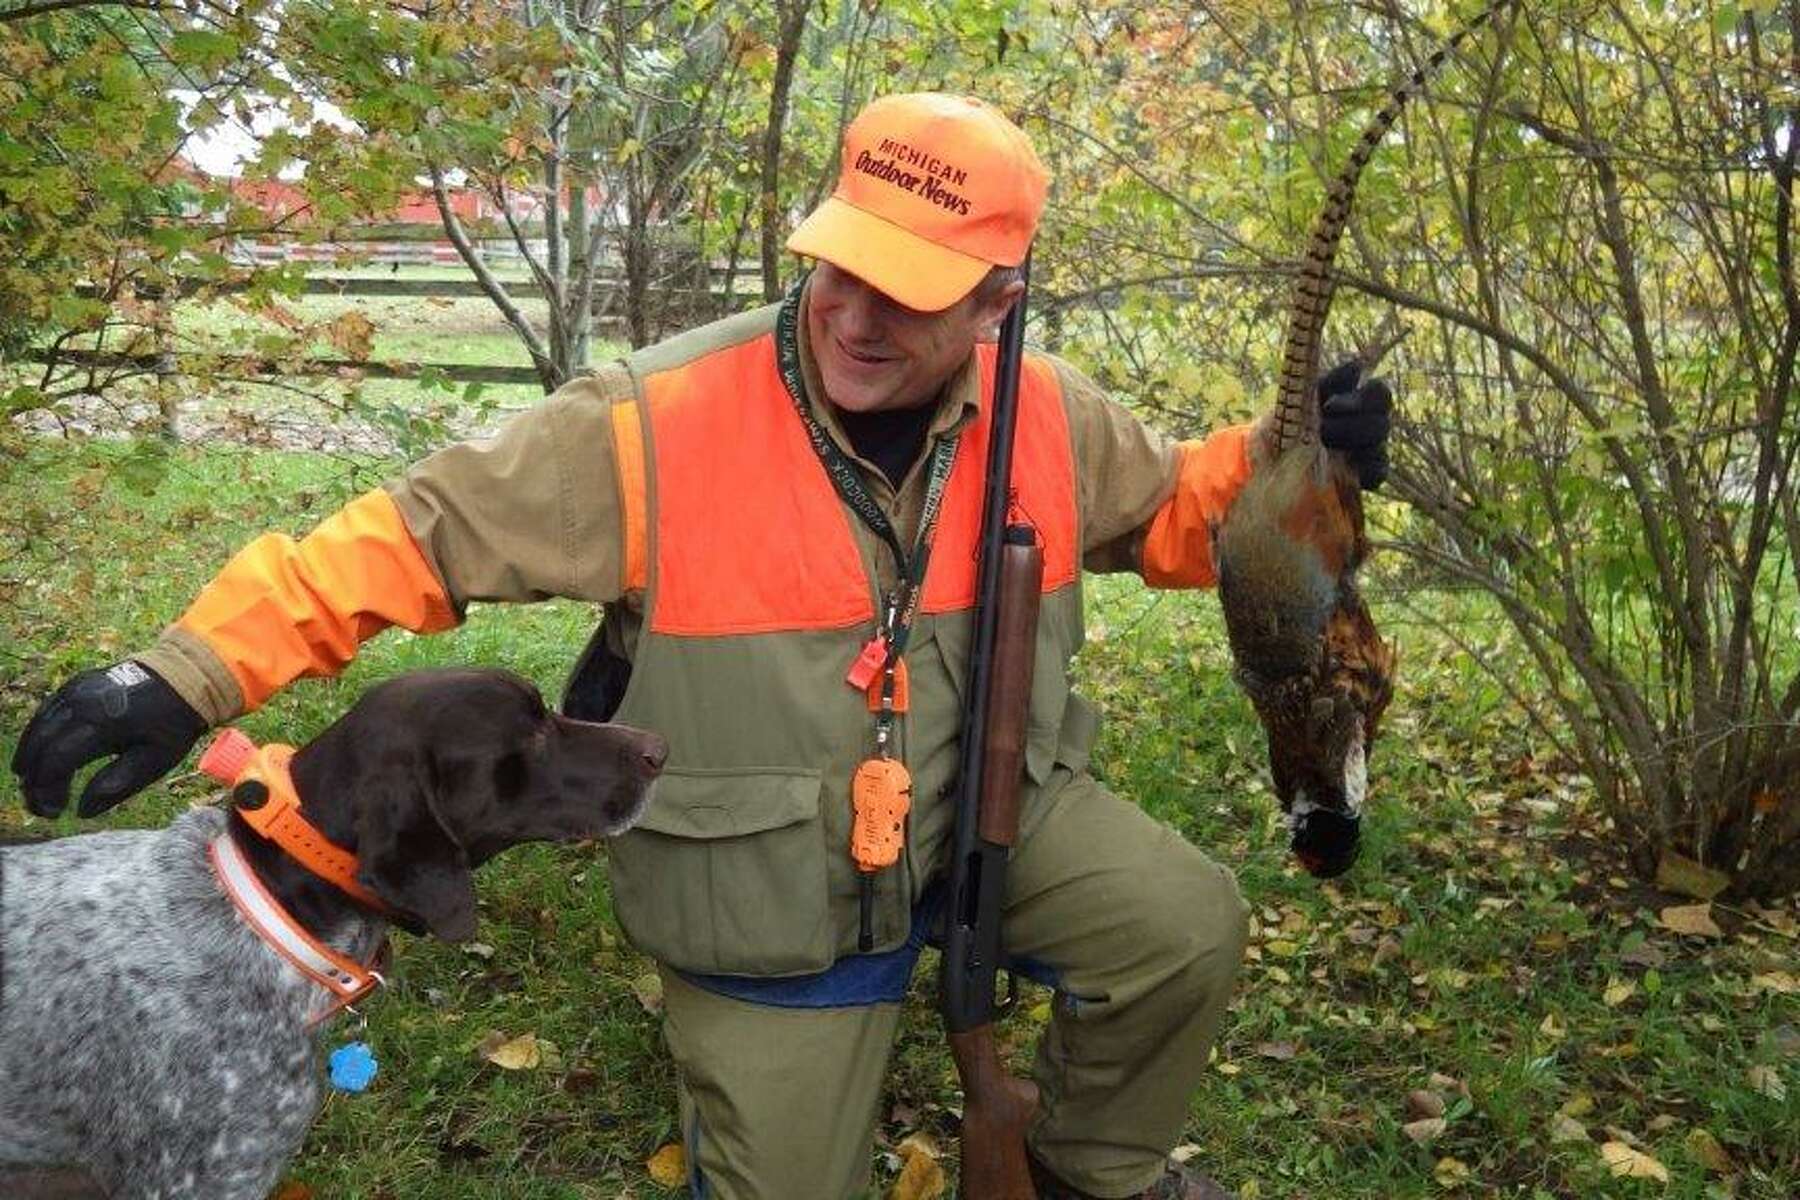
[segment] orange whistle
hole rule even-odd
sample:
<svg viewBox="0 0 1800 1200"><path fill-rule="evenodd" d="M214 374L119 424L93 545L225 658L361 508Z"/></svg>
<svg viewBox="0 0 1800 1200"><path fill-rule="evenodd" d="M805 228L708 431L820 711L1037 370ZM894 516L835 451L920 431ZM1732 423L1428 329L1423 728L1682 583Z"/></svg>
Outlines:
<svg viewBox="0 0 1800 1200"><path fill-rule="evenodd" d="M872 680L878 679L887 658L888 648L885 640L877 635L862 646L857 657L846 674L846 680L851 686L861 690L868 689Z"/></svg>
<svg viewBox="0 0 1800 1200"><path fill-rule="evenodd" d="M905 819L910 809L913 786L910 774L902 763L895 759L873 758L859 763L852 780L853 826L851 836L851 855L860 871L871 873L892 865L897 861L904 844Z"/></svg>

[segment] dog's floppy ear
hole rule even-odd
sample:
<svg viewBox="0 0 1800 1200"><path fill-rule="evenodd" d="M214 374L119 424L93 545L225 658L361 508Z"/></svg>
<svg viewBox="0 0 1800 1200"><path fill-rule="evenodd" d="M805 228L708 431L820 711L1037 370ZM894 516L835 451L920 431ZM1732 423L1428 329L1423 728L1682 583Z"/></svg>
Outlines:
<svg viewBox="0 0 1800 1200"><path fill-rule="evenodd" d="M357 798L358 880L399 912L401 926L416 934L425 930L448 942L462 942L473 936L476 925L476 903L471 866L464 848L456 841L438 813L429 782L422 771L385 773Z"/></svg>

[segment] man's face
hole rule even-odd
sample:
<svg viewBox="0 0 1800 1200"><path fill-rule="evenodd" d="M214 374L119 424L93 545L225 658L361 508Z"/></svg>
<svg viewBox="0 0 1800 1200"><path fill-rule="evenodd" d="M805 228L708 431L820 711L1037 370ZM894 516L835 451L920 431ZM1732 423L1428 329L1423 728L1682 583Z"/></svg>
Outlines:
<svg viewBox="0 0 1800 1200"><path fill-rule="evenodd" d="M830 402L851 412L871 412L914 407L932 401L968 357L981 333L1000 318L1023 288L1016 282L984 299L981 286L941 312L921 312L905 307L846 271L821 260L812 276L808 302L808 338Z"/></svg>

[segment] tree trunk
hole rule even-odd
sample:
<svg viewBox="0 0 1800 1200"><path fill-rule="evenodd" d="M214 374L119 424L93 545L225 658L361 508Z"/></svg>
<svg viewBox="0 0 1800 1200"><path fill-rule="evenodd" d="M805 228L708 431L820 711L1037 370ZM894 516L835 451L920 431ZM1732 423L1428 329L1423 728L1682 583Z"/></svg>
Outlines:
<svg viewBox="0 0 1800 1200"><path fill-rule="evenodd" d="M785 223L781 217L779 182L781 152L794 68L811 0L776 0L779 19L779 36L768 118L762 144L760 212L761 216L761 265L764 300L772 303L780 298L780 252Z"/></svg>

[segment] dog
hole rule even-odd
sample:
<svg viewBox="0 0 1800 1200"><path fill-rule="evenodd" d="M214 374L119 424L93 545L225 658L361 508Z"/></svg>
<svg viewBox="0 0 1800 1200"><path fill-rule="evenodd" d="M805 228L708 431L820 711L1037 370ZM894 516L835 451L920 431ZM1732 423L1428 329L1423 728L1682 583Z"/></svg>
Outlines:
<svg viewBox="0 0 1800 1200"><path fill-rule="evenodd" d="M0 1197L105 1196L117 1200L264 1200L301 1143L321 1103L324 1081L316 1025L380 978L373 965L391 924L455 942L471 937L477 924L471 871L511 845L614 835L641 816L668 750L655 733L552 715L531 683L501 670L437 670L408 673L378 685L281 768L269 747L233 793L234 807L190 810L162 830L104 832L0 849ZM258 818L283 806L268 803L289 778L309 846L258 833ZM338 854L353 873L333 883L298 857ZM284 927L265 900L292 918Z"/></svg>

